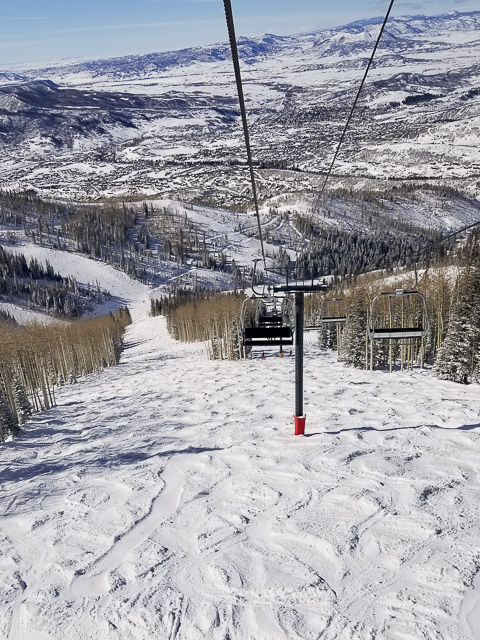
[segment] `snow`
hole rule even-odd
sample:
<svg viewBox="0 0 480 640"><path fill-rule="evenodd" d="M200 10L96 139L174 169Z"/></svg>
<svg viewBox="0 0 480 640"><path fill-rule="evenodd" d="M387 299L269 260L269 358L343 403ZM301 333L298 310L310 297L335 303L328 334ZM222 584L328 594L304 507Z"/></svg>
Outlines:
<svg viewBox="0 0 480 640"><path fill-rule="evenodd" d="M103 304L96 307L90 315L95 316L106 314L120 306L131 305L132 301L142 300L142 304L146 305L149 301L148 294L148 288L144 285L131 279L125 274L109 265L96 261L85 256L71 252L64 252L28 242L22 234L18 236L21 243L13 246L4 246L4 251L23 254L28 260L34 258L38 260L40 264L45 265L47 261L51 264L55 272L65 276L72 276L82 285L99 286L101 290L105 290L111 293L112 298ZM30 320L14 310L6 309L16 318L19 323L24 324ZM41 314L33 314L32 319L45 322L45 316Z"/></svg>
<svg viewBox="0 0 480 640"><path fill-rule="evenodd" d="M118 296L127 301L136 300L147 287L130 278L122 272L102 262L97 261L77 253L60 251L26 241L20 245L3 247L6 251L20 253L26 256L27 260L33 258L44 264L46 260L51 264L55 272L65 275L74 276L81 284L94 283L99 283L102 289L110 291L114 296Z"/></svg>
<svg viewBox="0 0 480 640"><path fill-rule="evenodd" d="M21 325L34 323L34 322L42 324L50 324L53 322L58 322L59 320L52 317L52 316L45 314L39 312L17 304L0 301L0 311L8 313Z"/></svg>
<svg viewBox="0 0 480 640"><path fill-rule="evenodd" d="M81 124L81 109L70 104L63 114L72 125L71 136L57 128L54 135L38 120L24 140L21 118L6 138L5 158L0 168L5 189L33 189L47 197L85 200L112 197L160 195L237 206L245 201L243 170L234 161L244 163L245 157L228 45L224 43L175 53L135 56L77 64L66 62L42 69L26 69L16 82L49 78L64 89L69 87L81 92L86 124ZM478 97L473 90L478 86L478 12L452 16L392 18L382 39L359 104L365 116L354 121L338 159L331 188L383 190L392 186L382 182L387 178L457 188L475 198L478 192ZM377 23L351 25L291 37L243 41L241 47L243 77L255 159L267 167L273 157L280 167L295 164L302 172L258 171L268 179L260 188L261 201L278 192L312 193L321 188L320 176L331 159L328 148L343 126L344 106L352 100L381 24ZM112 100L127 106L126 121L112 113L96 126L87 123L101 115ZM416 104L400 104L408 96L433 93L437 99ZM6 94L2 99L14 119L21 101ZM120 92L141 96L146 108L139 109ZM188 156L191 171L185 173L179 160ZM11 84L14 76L7 72L0 84ZM107 100L91 91L114 92ZM48 159L49 175L42 171Z"/></svg>
<svg viewBox="0 0 480 640"><path fill-rule="evenodd" d="M147 316L148 289L107 266L72 254L47 254L55 269L74 272L80 281L94 280L131 306L134 323L129 327L120 365L56 391L58 407L31 418L20 437L3 445L0 475L0 636L9 640L73 638L259 640L321 639L334 640L430 638L464 640L478 638L480 611L480 515L480 428L478 388L436 380L427 369L391 373L345 369L332 355L307 344L305 364L306 437L293 437L294 357L277 358L274 353L245 362L208 361L203 344L180 344L169 338L164 318Z"/></svg>

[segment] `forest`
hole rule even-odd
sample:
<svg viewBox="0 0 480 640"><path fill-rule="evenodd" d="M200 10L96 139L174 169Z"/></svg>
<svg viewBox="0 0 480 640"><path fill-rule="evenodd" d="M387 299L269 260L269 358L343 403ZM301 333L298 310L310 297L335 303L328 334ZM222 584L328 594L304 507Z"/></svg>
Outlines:
<svg viewBox="0 0 480 640"><path fill-rule="evenodd" d="M129 309L125 307L109 315L93 319L54 323L46 326L35 323L24 327L17 326L9 317L0 316L0 329L2 337L0 344L0 442L17 433L19 428L31 414L56 406L55 387L76 382L78 378L118 364L123 344L124 331L131 321Z"/></svg>
<svg viewBox="0 0 480 640"><path fill-rule="evenodd" d="M96 304L100 304L111 297L108 291L101 291L99 287L81 287L73 277L63 277L56 273L47 260L44 268L34 257L28 261L22 253L7 253L0 244L0 300L13 301L24 306L37 308L55 317L75 318L93 310Z"/></svg>
<svg viewBox="0 0 480 640"><path fill-rule="evenodd" d="M368 193L362 194L369 225L363 230L348 230L288 211L273 214L289 223L308 245L308 252L298 247L296 265L282 243L271 257L275 268L295 281L334 276L334 287L328 295L345 301L346 322L331 324L322 321L326 303L325 295L316 294L306 297L306 324L318 326L318 348L337 350L339 360L349 367L394 369L430 365L436 376L461 383L480 382L480 233L472 232L464 242L440 242L440 232L422 230L404 220L394 219L367 205L372 197ZM30 193L19 194L0 192L0 223L23 229L32 242L67 251L76 251L115 266L141 282L156 283L160 259L180 266L186 263L231 274L231 292L222 292L194 285L186 288L176 280L159 299L152 300L151 315L165 315L171 336L182 341L206 341L210 358L234 360L251 356L251 349L242 347L243 327L255 325L261 306L250 301L241 316L245 288L250 284L251 268L241 269L227 255L209 242L202 227L172 207L112 202L87 205L45 201ZM73 277L64 278L47 262L44 266L34 259L27 260L19 247L6 252L0 244L0 298L44 311L58 318L78 319L74 322L44 326L20 327L7 312L0 313L2 340L0 347L0 440L16 432L29 413L55 406L55 386L74 382L79 376L94 372L119 361L124 329L130 321L128 308L95 320L77 320L110 295L96 286L81 286ZM413 286L413 265L418 265L420 276L417 289L426 297L429 322L427 336L404 343L381 340L369 345L368 328L373 297L386 289ZM282 310L286 323L293 324L291 301L286 301ZM359 196L346 192L335 196L348 200ZM7 235L8 244L15 245L15 235ZM265 281L261 272L257 284L261 287Z"/></svg>
<svg viewBox="0 0 480 640"><path fill-rule="evenodd" d="M32 193L0 192L0 223L21 227L27 236L35 243L61 250L79 252L112 265L136 279L149 284L161 284L162 278L160 264L164 261L174 268L190 265L228 274L233 289L248 286L251 275L250 267L243 268L228 257L221 241L208 238L204 228L187 215L191 205L184 205L185 213L173 207L151 202L130 203L113 201L85 204L46 201ZM438 231L421 228L388 213L388 203L402 197L408 202L416 198L409 186L391 189L383 194L366 192L358 194L343 189L317 200L314 207L323 214L313 222L311 215L300 215L294 211L280 212L272 208L266 218L273 216L284 220L280 233L265 228L265 241L277 246L269 255L276 269L293 268L287 249L296 249L299 259L295 269L295 276L300 279L333 275L347 279L368 271L421 264L446 254L450 248L449 244L435 245L441 236ZM332 224L336 206L361 205L362 216L361 229L349 230ZM463 200L461 194L450 188L439 189L422 185L424 191L439 199L446 197ZM239 222L237 230L247 236L256 237L255 226L250 223L245 230ZM308 244L309 252L299 251L299 233Z"/></svg>
<svg viewBox="0 0 480 640"><path fill-rule="evenodd" d="M197 266L215 270L232 270L231 265L227 267L227 257L214 247L207 246L204 232L190 220L171 207L143 203L129 204L123 202L111 201L95 204L77 204L46 201L31 193L0 192L0 223L21 227L26 235L33 243L65 251L75 251L112 265L141 282L154 284L159 282L159 262L164 260L178 266L185 264L188 259L193 260Z"/></svg>
<svg viewBox="0 0 480 640"><path fill-rule="evenodd" d="M367 328L373 298L382 291L412 287L412 274L391 276L395 283L389 282L388 273L376 273L337 283L337 288L328 294L313 294L305 299L305 320L307 325L318 325L318 348L337 350L339 359L347 366L362 368L376 367L401 368L429 365L437 377L461 383L480 382L480 231L472 231L466 242L457 247L453 255L444 256L420 274L417 290L426 297L429 322L427 335L421 339L409 339L405 342L384 340L372 345L370 354ZM184 341L208 341L210 357L216 359L239 359L251 355L242 346L241 306L246 296L242 293L228 294L209 291L178 291L174 294L151 302L151 315L166 315L168 329L174 338ZM322 323L322 310L330 297L344 300L346 312L346 323ZM255 321L255 313L250 312L244 320L247 326Z"/></svg>

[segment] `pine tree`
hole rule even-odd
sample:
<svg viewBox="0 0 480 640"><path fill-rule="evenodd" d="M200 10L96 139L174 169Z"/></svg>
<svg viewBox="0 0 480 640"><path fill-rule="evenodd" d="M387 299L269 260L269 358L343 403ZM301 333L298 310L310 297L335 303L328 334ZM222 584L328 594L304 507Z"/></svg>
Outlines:
<svg viewBox="0 0 480 640"><path fill-rule="evenodd" d="M437 354L433 369L435 375L439 378L454 381L465 384L475 378L478 367L478 346L480 342L480 270L477 266L469 265L458 279L448 331L445 339Z"/></svg>
<svg viewBox="0 0 480 640"><path fill-rule="evenodd" d="M365 368L365 345L367 325L367 310L366 301L363 294L359 293L354 299L351 305L343 335L341 350L339 360L349 366L360 368Z"/></svg>
<svg viewBox="0 0 480 640"><path fill-rule="evenodd" d="M319 332L318 337L318 345L321 350L333 350L337 349L337 323L325 323Z"/></svg>
<svg viewBox="0 0 480 640"><path fill-rule="evenodd" d="M234 360L242 358L242 350L240 338L240 329L239 325L238 320L232 320L230 327L230 359Z"/></svg>
<svg viewBox="0 0 480 640"><path fill-rule="evenodd" d="M4 442L8 436L15 435L18 431L18 424L14 414L11 408L1 385L0 386L0 441Z"/></svg>
<svg viewBox="0 0 480 640"><path fill-rule="evenodd" d="M20 426L25 423L28 418L32 415L32 406L29 400L24 386L18 377L14 374L12 384L12 388L16 415Z"/></svg>
<svg viewBox="0 0 480 640"><path fill-rule="evenodd" d="M473 374L473 381L479 383L480 383L480 342L477 347L476 358L476 365Z"/></svg>

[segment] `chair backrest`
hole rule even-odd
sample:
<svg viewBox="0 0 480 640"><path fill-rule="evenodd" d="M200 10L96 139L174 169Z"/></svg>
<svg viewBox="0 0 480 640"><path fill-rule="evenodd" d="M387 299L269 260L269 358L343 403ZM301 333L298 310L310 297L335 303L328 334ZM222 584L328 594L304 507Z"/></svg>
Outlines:
<svg viewBox="0 0 480 640"><path fill-rule="evenodd" d="M401 288L393 292L386 292L376 295L372 302L368 326L368 335L371 340L379 340L383 339L393 340L416 339L425 337L429 329L429 321L425 297L419 291L406 291Z"/></svg>

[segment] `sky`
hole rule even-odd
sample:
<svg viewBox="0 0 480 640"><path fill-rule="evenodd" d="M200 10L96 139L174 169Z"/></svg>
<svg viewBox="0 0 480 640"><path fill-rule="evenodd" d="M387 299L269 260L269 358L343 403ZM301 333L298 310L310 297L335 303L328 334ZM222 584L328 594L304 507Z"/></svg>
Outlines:
<svg viewBox="0 0 480 640"><path fill-rule="evenodd" d="M223 0L0 0L0 70L14 69L18 65L36 65L70 58L83 59L121 56L179 49L227 40L223 4ZM232 0L237 35L251 36L266 33L285 35L342 25L354 20L385 15L390 0L247 0ZM453 10L468 11L480 9L478 0L396 0L392 15L437 14Z"/></svg>

